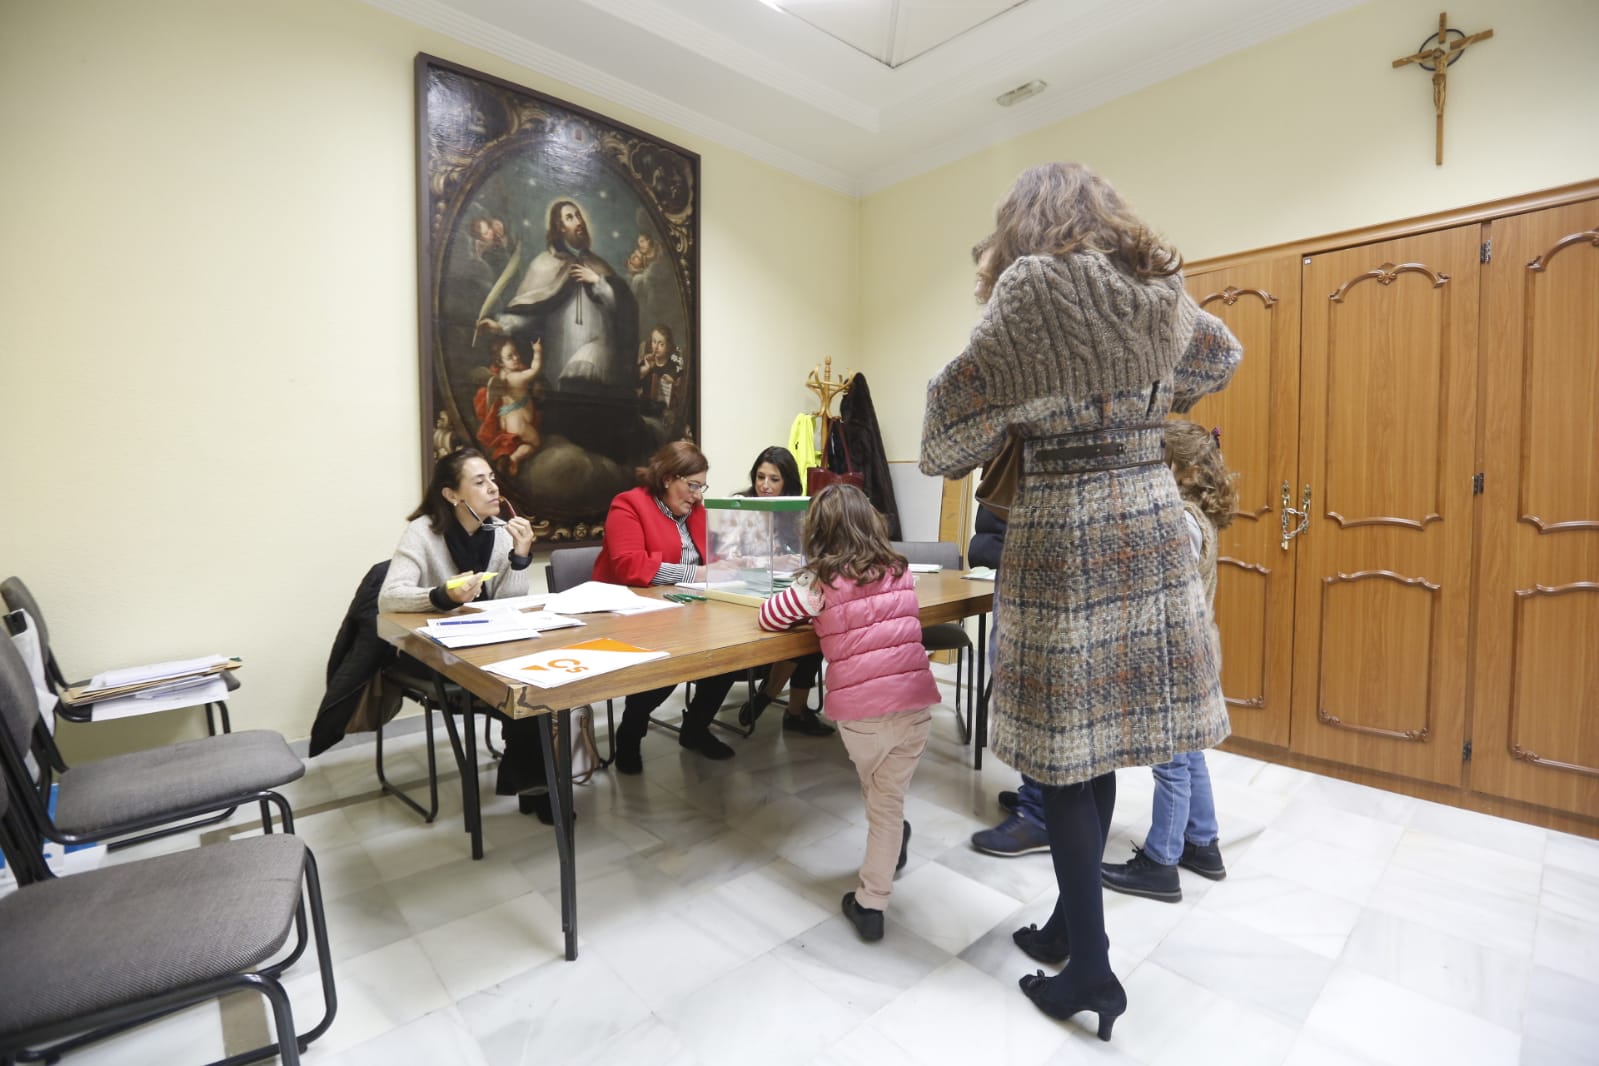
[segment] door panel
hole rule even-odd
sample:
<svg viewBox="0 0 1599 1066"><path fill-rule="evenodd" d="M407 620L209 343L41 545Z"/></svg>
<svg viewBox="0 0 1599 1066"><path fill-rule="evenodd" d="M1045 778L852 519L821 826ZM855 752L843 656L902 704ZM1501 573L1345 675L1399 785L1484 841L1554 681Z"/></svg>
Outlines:
<svg viewBox="0 0 1599 1066"><path fill-rule="evenodd" d="M1484 275L1483 342L1495 355L1484 363L1483 495L1477 635L1473 677L1474 741L1471 786L1475 790L1591 815L1599 815L1599 419L1595 418L1599 371L1599 206L1590 202L1496 220L1492 226L1494 256Z"/></svg>
<svg viewBox="0 0 1599 1066"><path fill-rule="evenodd" d="M1292 556L1280 550L1280 483L1294 478L1297 466L1296 410L1299 385L1299 259L1293 256L1277 256L1188 277L1187 288L1204 309L1224 320L1244 347L1244 361L1227 389L1200 402L1187 417L1205 426L1220 428L1225 461L1238 475L1239 509L1231 526L1220 534L1215 612L1223 643L1222 681L1235 734L1285 748L1289 740L1294 580Z"/></svg>
<svg viewBox="0 0 1599 1066"><path fill-rule="evenodd" d="M1289 547L1296 558L1291 749L1309 756L1448 784L1461 784L1473 535L1472 476L1475 471L1479 225L1473 225L1313 256L1305 261L1302 279L1300 478L1293 494L1310 516L1308 527Z"/></svg>

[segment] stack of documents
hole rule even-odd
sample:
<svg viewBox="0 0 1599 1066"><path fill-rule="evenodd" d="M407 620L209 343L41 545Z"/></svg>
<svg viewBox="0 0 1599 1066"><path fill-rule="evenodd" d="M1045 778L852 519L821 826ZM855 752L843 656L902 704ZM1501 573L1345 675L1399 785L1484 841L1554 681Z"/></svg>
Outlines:
<svg viewBox="0 0 1599 1066"><path fill-rule="evenodd" d="M469 616L454 616L429 619L423 631L425 635L447 648L471 647L537 637L542 630L584 625L580 620L544 611L526 613L514 610L480 612Z"/></svg>
<svg viewBox="0 0 1599 1066"><path fill-rule="evenodd" d="M963 575L963 579L972 580L994 581L997 576L997 572L994 568L983 566L973 568Z"/></svg>
<svg viewBox="0 0 1599 1066"><path fill-rule="evenodd" d="M936 573L941 571L942 567L940 564L932 563L909 563L909 570L913 573Z"/></svg>
<svg viewBox="0 0 1599 1066"><path fill-rule="evenodd" d="M238 667L238 660L216 655L197 659L174 661L110 671L95 676L88 684L70 689L63 696L65 702L76 705L93 704L92 717L96 721L128 717L222 701L226 698L227 688L220 675L223 670Z"/></svg>

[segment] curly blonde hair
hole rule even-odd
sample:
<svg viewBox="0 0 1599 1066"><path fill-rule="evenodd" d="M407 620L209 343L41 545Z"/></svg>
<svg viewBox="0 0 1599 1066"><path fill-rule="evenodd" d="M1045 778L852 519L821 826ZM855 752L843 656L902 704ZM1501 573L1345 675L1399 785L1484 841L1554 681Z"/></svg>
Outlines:
<svg viewBox="0 0 1599 1066"><path fill-rule="evenodd" d="M1028 169L1021 174L996 209L995 230L976 244L971 252L978 269L977 298L986 303L999 276L1018 258L1030 255L1061 256L1082 251L1103 253L1141 281L1180 272L1182 256L1134 215L1129 207L1109 183L1082 164L1056 162Z"/></svg>
<svg viewBox="0 0 1599 1066"><path fill-rule="evenodd" d="M1227 528L1233 520L1239 499L1235 484L1238 475L1227 468L1220 449L1218 431L1208 431L1191 421L1171 419L1164 426L1165 458L1176 479L1183 499L1195 502L1218 531Z"/></svg>
<svg viewBox="0 0 1599 1066"><path fill-rule="evenodd" d="M885 523L864 492L851 484L835 483L824 488L813 498L805 516L802 529L802 544L808 563L805 568L821 584L826 585L841 577L863 584L878 580L886 574L898 576L904 573L908 565L906 558L893 550L887 535Z"/></svg>

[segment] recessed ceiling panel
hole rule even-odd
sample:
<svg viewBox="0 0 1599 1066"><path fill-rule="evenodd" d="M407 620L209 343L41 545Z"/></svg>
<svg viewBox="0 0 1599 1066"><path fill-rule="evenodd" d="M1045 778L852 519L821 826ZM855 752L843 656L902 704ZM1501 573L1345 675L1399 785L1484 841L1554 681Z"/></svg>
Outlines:
<svg viewBox="0 0 1599 1066"><path fill-rule="evenodd" d="M893 69L958 37L1001 13L1035 0L763 0L772 6L793 16Z"/></svg>

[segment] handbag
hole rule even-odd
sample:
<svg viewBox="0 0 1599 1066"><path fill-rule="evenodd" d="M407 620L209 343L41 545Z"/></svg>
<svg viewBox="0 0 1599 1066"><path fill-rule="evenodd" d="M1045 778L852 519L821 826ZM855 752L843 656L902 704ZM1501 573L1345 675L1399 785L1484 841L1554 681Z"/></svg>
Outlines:
<svg viewBox="0 0 1599 1066"><path fill-rule="evenodd" d="M592 706L587 705L570 710L572 737L571 772L573 784L586 784L602 764L594 734Z"/></svg>
<svg viewBox="0 0 1599 1066"><path fill-rule="evenodd" d="M806 471L806 494L813 497L831 484L848 484L864 490L865 486L864 474L854 470L848 447L846 436L840 431L838 438L843 454L845 470L840 472L823 467L813 467ZM830 435L837 421L829 419L826 423L826 432Z"/></svg>
<svg viewBox="0 0 1599 1066"><path fill-rule="evenodd" d="M1000 450L983 468L982 478L976 488L975 495L978 502L1004 521L1009 521L1009 512L1018 494L1023 472L1023 450L1021 440L1016 434L1009 434Z"/></svg>

